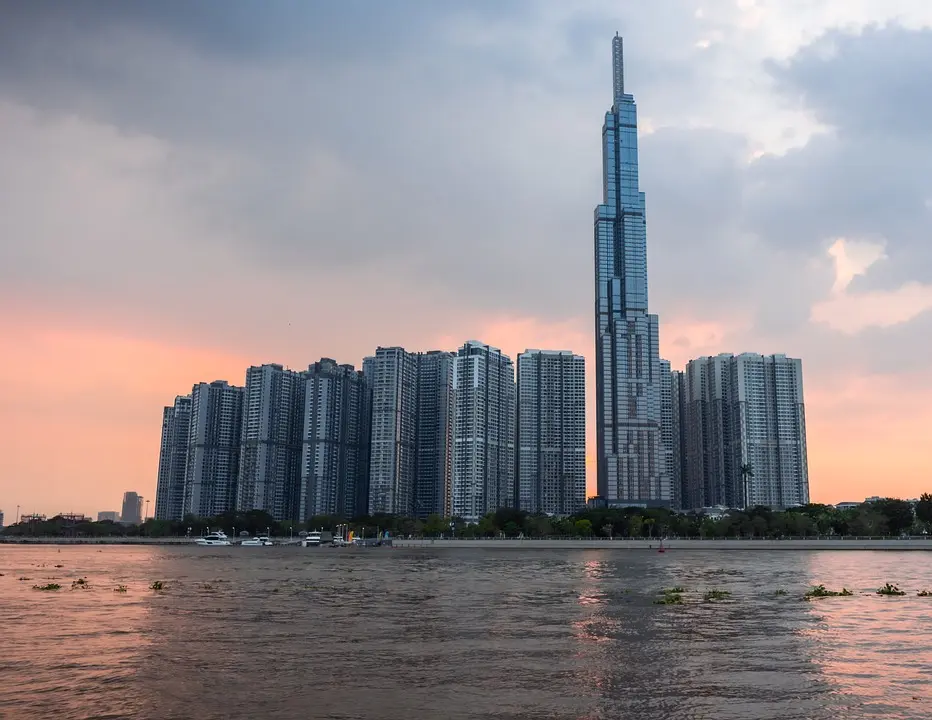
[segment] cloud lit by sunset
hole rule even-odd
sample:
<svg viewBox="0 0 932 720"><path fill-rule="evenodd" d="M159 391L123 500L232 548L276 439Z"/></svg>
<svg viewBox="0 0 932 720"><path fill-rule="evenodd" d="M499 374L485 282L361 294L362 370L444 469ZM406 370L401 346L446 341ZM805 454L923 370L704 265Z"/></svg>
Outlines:
<svg viewBox="0 0 932 720"><path fill-rule="evenodd" d="M0 335L0 427L0 506L6 513L114 510L127 489L154 500L162 407L197 382L223 379L241 385L247 365L276 361L300 370L323 356L357 365L379 345L452 350L471 338L496 346L513 357L527 348L571 350L587 357L589 493L595 493L592 209L601 199L600 125L611 99L606 37L622 28L641 115L640 184L646 193L651 311L659 314L661 353L680 369L691 358L725 352L785 353L803 360L811 495L816 502L859 501L872 494L914 497L927 490L932 462L922 450L932 406L925 380L932 301L932 269L927 240L932 192L926 177L932 150L926 70L932 58L932 4L915 0L818 0L804 9L781 1L679 3L545 2L521 3L354 3L245 6L242 13L189 14L182 4L114 5L107 14L67 3L20 3L0 25Z"/></svg>

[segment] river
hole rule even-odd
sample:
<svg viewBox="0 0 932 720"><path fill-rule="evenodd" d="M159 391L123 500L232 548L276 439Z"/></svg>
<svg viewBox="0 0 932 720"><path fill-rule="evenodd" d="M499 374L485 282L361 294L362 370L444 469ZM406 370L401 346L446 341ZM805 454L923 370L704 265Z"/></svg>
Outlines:
<svg viewBox="0 0 932 720"><path fill-rule="evenodd" d="M415 720L482 718L594 720L632 718L699 720L906 718L932 717L932 597L917 597L918 589L932 589L932 560L926 553L838 551L769 552L479 549L396 549L0 546L0 718L257 718ZM813 583L854 590L855 595L805 602L800 597ZM683 586L683 605L655 605L660 590ZM889 580L908 592L904 597L879 597L873 591ZM731 593L720 601L705 602L703 595L713 588ZM48 582L62 585L58 592L32 589Z"/></svg>

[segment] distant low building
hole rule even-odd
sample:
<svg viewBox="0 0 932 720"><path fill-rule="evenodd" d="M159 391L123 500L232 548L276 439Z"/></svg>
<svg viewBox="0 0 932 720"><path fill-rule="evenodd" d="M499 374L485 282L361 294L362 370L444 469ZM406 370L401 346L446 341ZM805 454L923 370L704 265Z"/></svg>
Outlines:
<svg viewBox="0 0 932 720"><path fill-rule="evenodd" d="M856 508L863 503L857 502L842 502L838 503L834 506L836 510L847 510Z"/></svg>
<svg viewBox="0 0 932 720"><path fill-rule="evenodd" d="M100 522L106 521L115 522L120 522L120 516L119 512L115 511L99 511L97 514L97 521Z"/></svg>
<svg viewBox="0 0 932 720"><path fill-rule="evenodd" d="M82 513L60 513L57 517L67 524L74 524L91 521L91 518Z"/></svg>
<svg viewBox="0 0 932 720"><path fill-rule="evenodd" d="M0 510L0 528L1 530L4 526L4 515L2 510Z"/></svg>

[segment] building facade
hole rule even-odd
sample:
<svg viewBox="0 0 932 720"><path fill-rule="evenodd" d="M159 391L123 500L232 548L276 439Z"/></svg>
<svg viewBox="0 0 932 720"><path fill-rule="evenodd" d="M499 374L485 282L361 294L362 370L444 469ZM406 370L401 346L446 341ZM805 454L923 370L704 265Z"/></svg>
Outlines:
<svg viewBox="0 0 932 720"><path fill-rule="evenodd" d="M143 522L142 513L143 497L132 491L128 491L124 493L122 505L121 519L123 523L139 525Z"/></svg>
<svg viewBox="0 0 932 720"><path fill-rule="evenodd" d="M441 351L430 351L417 354L417 398L416 453L413 516L424 519L433 514L448 517L452 515L453 435L454 406L453 353Z"/></svg>
<svg viewBox="0 0 932 720"><path fill-rule="evenodd" d="M801 361L781 354L765 356L754 353L745 353L737 356L728 354L699 358L688 363L685 374L686 453L685 458L687 506L693 508L716 506L739 508L763 505L777 510L809 503L808 465Z"/></svg>
<svg viewBox="0 0 932 720"><path fill-rule="evenodd" d="M220 380L209 383L199 383L193 386L191 394L191 412L185 480L185 492L184 513L202 517L213 517L235 508L241 439L244 388Z"/></svg>
<svg viewBox="0 0 932 720"><path fill-rule="evenodd" d="M383 513L410 515L413 509L416 472L417 400L417 355L398 347L378 347L374 356L364 359L363 371L371 387L372 398L368 506L368 514Z"/></svg>
<svg viewBox="0 0 932 720"><path fill-rule="evenodd" d="M120 514L116 511L99 511L97 514L97 522L102 522L106 521L113 522L119 522L120 518Z"/></svg>
<svg viewBox="0 0 932 720"><path fill-rule="evenodd" d="M304 431L302 447L299 517L302 522L316 515L335 515L348 518L366 512L368 508L368 476L371 411L371 389L363 371L356 371L352 365L339 365L333 359L324 358L309 367L306 376Z"/></svg>
<svg viewBox="0 0 932 720"><path fill-rule="evenodd" d="M409 352L400 347L379 348L375 355L364 359L364 373L372 389L372 408L368 513L387 513L425 518L431 514L450 515L451 509L452 475L453 354L441 351Z"/></svg>
<svg viewBox="0 0 932 720"><path fill-rule="evenodd" d="M571 515L586 505L585 362L584 357L564 351L528 350L518 356L516 421L517 431L517 504L519 509L529 512L560 516Z"/></svg>
<svg viewBox="0 0 932 720"><path fill-rule="evenodd" d="M299 506L306 379L303 373L290 370L277 363L250 367L246 373L243 406L236 507L239 511L260 510L268 512L276 521L297 520L299 513Z"/></svg>
<svg viewBox="0 0 932 720"><path fill-rule="evenodd" d="M184 513L185 479L191 412L191 396L176 396L172 406L166 406L163 410L162 430L157 483L155 511L155 520L181 520Z"/></svg>
<svg viewBox="0 0 932 720"><path fill-rule="evenodd" d="M613 105L606 114L602 132L603 164L603 202L594 209L597 443L597 491L609 506L670 506L672 489L661 448L661 377L658 318L648 312L648 290L645 197L639 188L637 130L637 112L634 97L625 92L622 37L613 38Z"/></svg>
<svg viewBox="0 0 932 720"><path fill-rule="evenodd" d="M514 507L515 485L515 379L513 361L498 349L475 341L469 341L458 350L454 359L453 374L454 396L452 502L454 515L475 522L485 514L504 507Z"/></svg>

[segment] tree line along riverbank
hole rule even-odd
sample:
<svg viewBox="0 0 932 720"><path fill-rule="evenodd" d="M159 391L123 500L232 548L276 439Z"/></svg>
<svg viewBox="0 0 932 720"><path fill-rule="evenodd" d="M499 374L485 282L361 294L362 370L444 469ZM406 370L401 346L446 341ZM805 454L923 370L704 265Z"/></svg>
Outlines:
<svg viewBox="0 0 932 720"><path fill-rule="evenodd" d="M720 517L701 513L679 513L660 508L607 508L583 510L569 517L559 518L504 508L470 523L461 518L433 515L424 519L390 515L372 515L346 519L334 516L316 516L304 523L276 520L265 511L231 512L211 518L186 517L179 521L150 519L139 525L85 521L75 522L61 516L9 525L0 534L0 539L31 538L137 538L149 540L197 536L219 528L231 535L268 533L277 537L296 536L303 530L334 530L342 524L359 536L385 531L396 537L476 539L480 538L575 539L656 539L664 537L711 539L851 538L924 537L932 533L932 495L925 492L915 504L899 499L881 499L844 510L817 503L778 512L762 506L743 510L730 510Z"/></svg>

